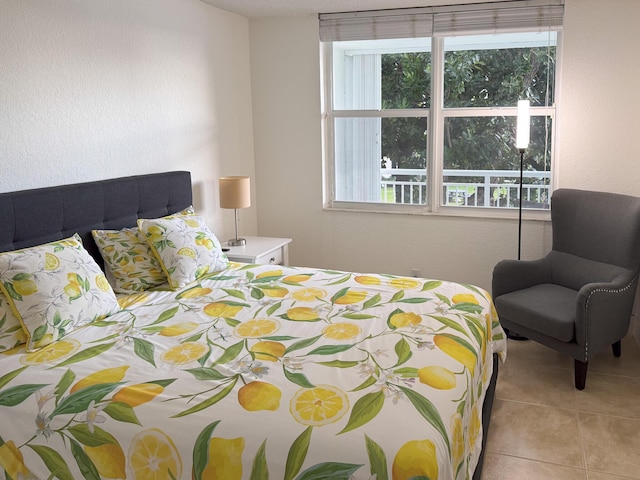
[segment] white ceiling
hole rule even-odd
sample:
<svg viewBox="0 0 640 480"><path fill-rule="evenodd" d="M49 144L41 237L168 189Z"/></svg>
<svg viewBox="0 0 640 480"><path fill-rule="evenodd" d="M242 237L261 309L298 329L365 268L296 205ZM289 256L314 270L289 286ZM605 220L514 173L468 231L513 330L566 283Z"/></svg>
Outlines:
<svg viewBox="0 0 640 480"><path fill-rule="evenodd" d="M354 11L375 10L395 8L407 8L425 6L480 3L488 0L201 0L213 6L251 18L296 16L323 13Z"/></svg>

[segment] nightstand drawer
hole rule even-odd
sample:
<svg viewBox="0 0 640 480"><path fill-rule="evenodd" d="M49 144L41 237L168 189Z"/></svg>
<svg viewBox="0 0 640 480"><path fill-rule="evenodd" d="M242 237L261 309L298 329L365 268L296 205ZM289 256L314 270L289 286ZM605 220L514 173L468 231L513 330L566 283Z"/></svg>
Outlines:
<svg viewBox="0 0 640 480"><path fill-rule="evenodd" d="M283 248L280 248L273 250L257 257L254 263L268 265L266 264L279 265L283 265L284 263L283 252Z"/></svg>

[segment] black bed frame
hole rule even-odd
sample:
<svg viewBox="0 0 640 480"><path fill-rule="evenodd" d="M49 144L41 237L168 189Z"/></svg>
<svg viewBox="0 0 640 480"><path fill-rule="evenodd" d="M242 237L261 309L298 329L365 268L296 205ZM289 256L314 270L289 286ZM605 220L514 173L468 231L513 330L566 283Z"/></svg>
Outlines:
<svg viewBox="0 0 640 480"><path fill-rule="evenodd" d="M192 205L192 188L190 171L173 171L164 173L150 174L4 193L0 193L0 252L24 248L70 237L76 232L81 236L85 247L101 267L103 262L91 234L91 229L109 229L116 230L135 226L138 218L157 218L180 211ZM480 480L498 370L498 358L494 355L494 369L483 407L483 449L472 480Z"/></svg>

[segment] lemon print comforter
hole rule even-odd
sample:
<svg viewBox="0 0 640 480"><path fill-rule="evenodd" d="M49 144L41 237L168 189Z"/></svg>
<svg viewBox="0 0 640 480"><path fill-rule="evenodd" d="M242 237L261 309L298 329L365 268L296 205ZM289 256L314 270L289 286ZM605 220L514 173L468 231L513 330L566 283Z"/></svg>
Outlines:
<svg viewBox="0 0 640 480"><path fill-rule="evenodd" d="M0 355L0 475L7 479L227 479L450 479L471 479L481 450L483 401L492 370L494 353L505 353L506 341L488 293L473 286L422 279L299 268L235 264L179 291L146 292L119 298L122 311L74 332L31 354L19 349Z"/></svg>

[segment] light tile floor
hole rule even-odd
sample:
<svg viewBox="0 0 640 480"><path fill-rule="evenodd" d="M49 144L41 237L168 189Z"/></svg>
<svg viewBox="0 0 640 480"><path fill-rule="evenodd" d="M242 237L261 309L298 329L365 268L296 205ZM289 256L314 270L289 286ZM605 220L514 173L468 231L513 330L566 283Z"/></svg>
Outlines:
<svg viewBox="0 0 640 480"><path fill-rule="evenodd" d="M579 391L573 387L573 367L570 359L533 341L508 341L508 359L500 368L492 417L487 441L482 480L601 480L640 479L640 348L630 335L622 341L622 356L616 359L609 348L589 363L585 390Z"/></svg>

